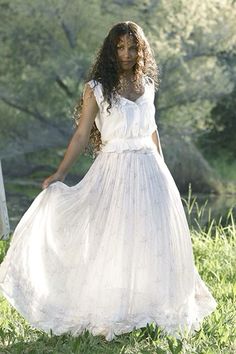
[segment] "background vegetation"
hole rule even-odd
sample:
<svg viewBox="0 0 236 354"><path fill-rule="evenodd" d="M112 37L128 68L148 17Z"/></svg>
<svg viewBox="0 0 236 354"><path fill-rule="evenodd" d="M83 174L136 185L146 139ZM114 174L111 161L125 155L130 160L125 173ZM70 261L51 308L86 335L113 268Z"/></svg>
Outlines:
<svg viewBox="0 0 236 354"><path fill-rule="evenodd" d="M105 2L101 0L58 0L17 0L13 2L1 0L0 5L1 60L0 65L1 74L0 85L0 157L6 159L21 154L51 147L65 147L73 131L72 110L81 93L88 69L109 28L116 22L129 19L139 23L143 28L154 50L161 72L161 85L156 97L157 114L156 118L161 134L162 143L167 162L180 188L186 192L189 181L197 191L202 190L210 192L234 192L235 188L234 184L228 185L225 181L234 180L236 174L235 157L235 74L236 26L235 22L236 8L235 2L230 0L195 0L190 2L186 0L137 0L109 0ZM18 158L10 163L17 168Z"/></svg>

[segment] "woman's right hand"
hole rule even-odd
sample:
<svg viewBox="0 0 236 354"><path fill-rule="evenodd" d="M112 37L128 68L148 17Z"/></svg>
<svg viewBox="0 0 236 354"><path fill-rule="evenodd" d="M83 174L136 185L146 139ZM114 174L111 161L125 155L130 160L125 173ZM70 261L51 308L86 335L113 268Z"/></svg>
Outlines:
<svg viewBox="0 0 236 354"><path fill-rule="evenodd" d="M63 182L66 176L67 175L61 174L63 173L56 172L45 179L42 184L42 189L46 189L48 186L54 182L59 181Z"/></svg>

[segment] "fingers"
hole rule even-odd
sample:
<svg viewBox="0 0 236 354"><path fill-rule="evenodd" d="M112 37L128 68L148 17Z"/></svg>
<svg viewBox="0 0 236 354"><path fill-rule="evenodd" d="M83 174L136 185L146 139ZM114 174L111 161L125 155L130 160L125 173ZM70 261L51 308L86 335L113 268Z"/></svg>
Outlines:
<svg viewBox="0 0 236 354"><path fill-rule="evenodd" d="M43 182L41 186L42 186L42 189L45 189L51 184L58 181L63 181L65 177L63 176L61 176L57 174L54 174L46 178Z"/></svg>
<svg viewBox="0 0 236 354"><path fill-rule="evenodd" d="M59 180L53 176L49 176L51 177L46 178L42 184L42 189L46 189L49 185Z"/></svg>
<svg viewBox="0 0 236 354"><path fill-rule="evenodd" d="M44 181L42 184L42 188L43 190L47 188L48 186L48 182Z"/></svg>
<svg viewBox="0 0 236 354"><path fill-rule="evenodd" d="M43 183L42 184L42 189L46 189L49 185L51 182L51 178L50 177L46 179L45 179Z"/></svg>

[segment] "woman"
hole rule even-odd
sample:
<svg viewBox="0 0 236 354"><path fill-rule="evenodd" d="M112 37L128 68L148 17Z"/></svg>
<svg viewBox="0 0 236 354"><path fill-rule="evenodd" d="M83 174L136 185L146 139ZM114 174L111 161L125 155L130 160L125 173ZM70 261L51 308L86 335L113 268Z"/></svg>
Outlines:
<svg viewBox="0 0 236 354"><path fill-rule="evenodd" d="M164 161L155 118L154 96L158 70L149 45L141 28L135 23L128 21L114 25L105 39L85 85L83 98L77 110L79 114L78 127L56 172L44 180L42 192L38 195L17 226L9 249L0 270L0 287L3 294L18 311L34 326L48 332L52 330L54 334L71 333L78 336L86 327L93 335L103 335L111 341L116 335L129 332L136 328L145 327L147 323L154 322L169 333L178 336L181 331L198 329L201 321L215 309L217 304L195 268L189 231L179 192ZM91 141L97 156L89 170L81 181L73 187L67 187L63 182L72 164Z"/></svg>

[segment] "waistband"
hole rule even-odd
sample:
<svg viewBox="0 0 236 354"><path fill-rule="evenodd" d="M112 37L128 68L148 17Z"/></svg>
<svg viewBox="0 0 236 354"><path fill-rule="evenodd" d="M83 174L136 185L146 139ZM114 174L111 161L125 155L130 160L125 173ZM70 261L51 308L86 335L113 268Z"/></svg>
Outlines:
<svg viewBox="0 0 236 354"><path fill-rule="evenodd" d="M111 139L108 141L102 141L103 144L101 148L101 151L106 152L121 152L127 150L133 151L134 150L156 151L157 151L157 148L151 136L143 136L139 137L133 137L115 138Z"/></svg>

